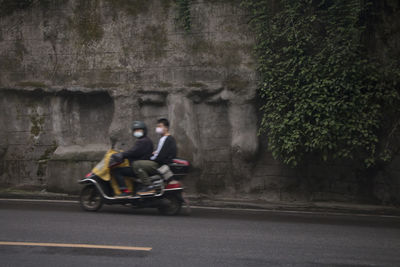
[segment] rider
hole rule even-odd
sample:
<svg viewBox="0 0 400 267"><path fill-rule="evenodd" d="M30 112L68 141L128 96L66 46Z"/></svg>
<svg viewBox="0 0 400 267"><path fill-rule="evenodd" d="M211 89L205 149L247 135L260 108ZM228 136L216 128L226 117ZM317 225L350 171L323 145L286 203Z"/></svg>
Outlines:
<svg viewBox="0 0 400 267"><path fill-rule="evenodd" d="M147 137L147 128L144 122L140 121L134 121L131 128L133 136L137 138L137 140L132 148L126 151L116 154L112 155L113 159L118 162L122 162L124 159L128 159L131 163L130 166L132 166L132 162L139 160L147 160L151 157L153 149L153 144L150 138ZM120 168L113 168L111 171L112 174L116 179L122 193L118 196L128 196L132 194L128 189L125 183L124 176L132 177L136 176L131 167L122 167Z"/></svg>
<svg viewBox="0 0 400 267"><path fill-rule="evenodd" d="M169 134L169 120L162 118L157 121L156 133L162 135L158 143L157 150L153 152L153 154L149 160L138 160L133 163L133 169L137 177L141 179L142 183L147 187L137 193L140 195L154 194L155 192L154 188L151 185L151 180L149 179L149 175L157 174L157 169L162 165L171 163L174 158L176 157L177 153L176 140Z"/></svg>

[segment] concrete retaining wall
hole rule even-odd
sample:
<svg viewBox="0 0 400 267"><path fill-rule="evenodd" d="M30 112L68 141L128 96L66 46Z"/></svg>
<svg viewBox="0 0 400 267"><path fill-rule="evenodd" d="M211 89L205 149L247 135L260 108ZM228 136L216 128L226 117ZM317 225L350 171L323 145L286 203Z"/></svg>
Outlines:
<svg viewBox="0 0 400 267"><path fill-rule="evenodd" d="M108 136L113 135L119 138L118 148L124 149L133 144L128 127L133 120L143 120L150 126L150 136L155 142L154 125L157 118L168 117L172 124L171 130L178 142L179 156L188 159L193 165L194 171L186 181L190 192L260 198L271 200L296 200L319 199L354 200L363 195L360 185L360 175L350 167L310 165L307 170L292 170L276 162L268 151L265 138L257 136L258 117L256 99L256 86L257 78L253 53L254 37L247 23L248 17L237 1L215 1L205 0L191 1L192 33L186 33L176 21L175 1L166 0L126 1L102 0L49 1L45 7L38 2L31 8L0 18L0 183L19 186L28 185L69 192L77 191L75 181L87 172L98 159L99 148L104 150L110 146ZM390 190L384 186L376 192L380 199L399 198L399 171L393 168L385 174L394 186ZM390 34L391 44L396 42L395 33Z"/></svg>

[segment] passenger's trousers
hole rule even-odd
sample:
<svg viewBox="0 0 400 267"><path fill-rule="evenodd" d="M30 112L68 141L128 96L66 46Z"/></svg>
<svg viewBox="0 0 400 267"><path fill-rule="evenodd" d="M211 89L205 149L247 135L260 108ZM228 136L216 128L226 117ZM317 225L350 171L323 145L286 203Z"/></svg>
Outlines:
<svg viewBox="0 0 400 267"><path fill-rule="evenodd" d="M141 180L144 185L148 186L152 184L150 179L149 178L150 176L158 173L157 168L159 168L159 164L157 162L149 160L139 160L133 162L133 169L137 177Z"/></svg>

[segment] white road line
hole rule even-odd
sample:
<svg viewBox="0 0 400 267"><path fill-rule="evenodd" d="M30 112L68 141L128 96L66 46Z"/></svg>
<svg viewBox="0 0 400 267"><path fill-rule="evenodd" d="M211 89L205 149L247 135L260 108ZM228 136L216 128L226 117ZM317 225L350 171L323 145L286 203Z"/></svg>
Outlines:
<svg viewBox="0 0 400 267"><path fill-rule="evenodd" d="M39 243L33 242L14 242L0 241L0 246L30 246L51 247L73 248L80 248L101 249L123 250L138 251L150 251L153 249L150 247L144 247L122 246L101 245L91 244L79 244L57 243L43 243L37 242Z"/></svg>
<svg viewBox="0 0 400 267"><path fill-rule="evenodd" d="M41 199L16 199L0 198L0 201L4 201L19 202L34 202L51 203L71 203L78 204L79 202L80 201L72 200L59 200Z"/></svg>
<svg viewBox="0 0 400 267"><path fill-rule="evenodd" d="M303 211L287 210L267 209L241 208L214 207L195 206L190 206L191 209L215 210L228 211L240 211L255 212L276 213L299 214L322 215L348 216L365 217L395 218L400 220L400 216L392 215L367 214L357 213L334 212L332 211ZM63 203L78 204L80 201L70 200L59 200L37 199L14 199L0 198L0 201L21 202L31 202L54 203Z"/></svg>

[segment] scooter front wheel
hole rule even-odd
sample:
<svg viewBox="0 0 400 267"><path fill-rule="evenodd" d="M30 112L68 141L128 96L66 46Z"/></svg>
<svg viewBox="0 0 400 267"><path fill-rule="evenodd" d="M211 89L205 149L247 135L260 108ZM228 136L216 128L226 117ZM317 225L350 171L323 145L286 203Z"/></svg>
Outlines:
<svg viewBox="0 0 400 267"><path fill-rule="evenodd" d="M80 194L80 205L84 210L89 211L95 211L99 210L102 206L103 205L103 201L102 197L100 193L94 184L90 184L85 186L82 190Z"/></svg>

